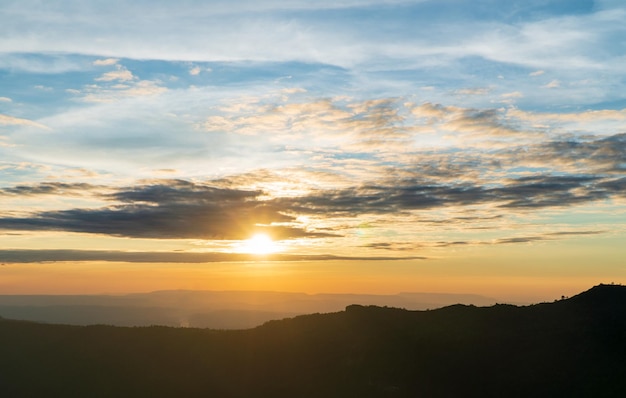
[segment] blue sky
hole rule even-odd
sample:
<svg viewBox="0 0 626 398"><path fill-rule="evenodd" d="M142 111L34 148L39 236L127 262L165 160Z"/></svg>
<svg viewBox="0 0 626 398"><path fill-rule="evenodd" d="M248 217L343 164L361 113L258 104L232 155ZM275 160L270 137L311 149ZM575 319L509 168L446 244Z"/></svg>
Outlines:
<svg viewBox="0 0 626 398"><path fill-rule="evenodd" d="M281 253L296 256L320 255L319 261L351 257L438 262L445 269L447 259L469 256L507 258L493 247L543 247L549 253L584 244L586 260L617 262L614 241L625 236L626 146L626 6L620 1L553 0L535 1L458 0L384 1L41 1L19 0L0 4L0 253L17 264L48 257L52 261L71 261L84 257L115 261L132 250L147 262L160 253L201 254L212 260L238 249L256 231L267 233L280 243ZM624 277L622 270L611 265L603 276Z"/></svg>

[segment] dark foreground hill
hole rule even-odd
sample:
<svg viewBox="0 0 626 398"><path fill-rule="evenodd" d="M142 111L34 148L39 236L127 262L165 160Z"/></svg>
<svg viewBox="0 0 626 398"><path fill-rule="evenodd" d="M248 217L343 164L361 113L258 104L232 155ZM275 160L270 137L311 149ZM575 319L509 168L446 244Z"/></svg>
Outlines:
<svg viewBox="0 0 626 398"><path fill-rule="evenodd" d="M567 300L524 307L505 305L478 307L458 305L430 311L409 311L391 308L350 306L344 312L310 315L272 322L251 330L229 331L159 327L128 328L107 326L63 326L4 320L0 321L0 397L383 397L626 397L626 286L600 285Z"/></svg>

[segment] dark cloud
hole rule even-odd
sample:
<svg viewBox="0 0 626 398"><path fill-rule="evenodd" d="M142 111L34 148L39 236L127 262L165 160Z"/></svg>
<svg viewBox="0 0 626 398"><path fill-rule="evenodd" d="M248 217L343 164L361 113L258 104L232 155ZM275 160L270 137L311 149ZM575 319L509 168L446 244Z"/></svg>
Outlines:
<svg viewBox="0 0 626 398"><path fill-rule="evenodd" d="M124 189L108 196L109 199L124 202L113 206L96 209L76 209L57 211L40 212L28 217L6 217L0 219L0 228L19 230L50 230L102 234L125 237L170 239L175 238L229 239L246 239L256 232L266 232L276 239L303 237L331 236L330 234L311 232L295 227L272 224L291 222L295 218L283 214L280 209L267 202L258 199L262 192L231 189L223 189L176 180L170 182Z"/></svg>
<svg viewBox="0 0 626 398"><path fill-rule="evenodd" d="M596 171L606 173L618 173L623 174L626 170L626 133L622 133L606 137L600 138L593 140L567 140L555 141L544 144L536 149L536 155L541 161L559 159L571 164L597 168Z"/></svg>
<svg viewBox="0 0 626 398"><path fill-rule="evenodd" d="M391 251L404 251L427 247L443 248L448 247L472 245L482 245L530 243L540 241L553 240L573 236L581 236L596 235L606 233L606 231L600 231L592 230L590 231L563 231L547 233L533 236L510 237L495 239L497 240L483 241L478 240L472 241L449 241L427 242L418 243L410 242L376 242L361 246L366 248Z"/></svg>
<svg viewBox="0 0 626 398"><path fill-rule="evenodd" d="M498 244L504 244L525 243L529 243L537 241L541 241L546 240L546 238L541 236L529 236L525 237L518 237L506 238L498 239L493 243Z"/></svg>
<svg viewBox="0 0 626 398"><path fill-rule="evenodd" d="M411 210L427 209L445 206L451 204L471 204L484 200L485 192L483 188L466 185L439 185L419 184L400 180L397 185L373 185L341 190L328 190L315 192L305 197L277 199L277 203L296 212L327 214L362 214L366 213L377 214L383 214Z"/></svg>
<svg viewBox="0 0 626 398"><path fill-rule="evenodd" d="M43 183L28 185L19 185L12 187L0 188L0 195L28 196L41 195L63 194L70 192L81 192L90 191L98 187L96 186L85 183L73 183L51 182L43 182Z"/></svg>
<svg viewBox="0 0 626 398"><path fill-rule="evenodd" d="M540 235L532 236L513 237L505 238L498 239L491 243L498 244L506 244L525 243L529 243L538 241L553 240L558 239L564 237L575 236L579 236L596 235L605 233L605 231L597 231L593 230L591 231L564 231L545 233Z"/></svg>
<svg viewBox="0 0 626 398"><path fill-rule="evenodd" d="M212 204L225 202L242 201L254 199L263 193L260 191L231 189L227 189L197 184L183 180L163 180L153 184L127 188L122 189L108 196L112 199L122 202L129 203L136 203L141 202L145 203L158 204L188 203L195 204L199 203Z"/></svg>
<svg viewBox="0 0 626 398"><path fill-rule="evenodd" d="M0 263L23 263L46 262L75 261L96 261L119 262L148 263L203 263L237 261L305 261L351 260L368 261L381 261L427 259L423 257L395 257L367 256L343 256L325 255L271 254L261 255L234 253L192 253L170 252L135 252L113 251L67 250L0 250Z"/></svg>
<svg viewBox="0 0 626 398"><path fill-rule="evenodd" d="M599 188L613 193L617 195L622 197L626 197L626 177L617 179L602 181L599 185L598 183ZM624 166L626 168L626 162Z"/></svg>
<svg viewBox="0 0 626 398"><path fill-rule="evenodd" d="M454 241L450 242L438 242L436 246L439 247L445 247L458 246L462 246L471 244L471 242L467 241Z"/></svg>
<svg viewBox="0 0 626 398"><path fill-rule="evenodd" d="M582 236L589 235L594 235L603 234L607 232L608 231L562 231L560 232L548 233L547 236L574 236L578 235Z"/></svg>
<svg viewBox="0 0 626 398"><path fill-rule="evenodd" d="M516 208L536 208L570 206L578 204L608 198L612 193L600 188L598 184L600 177L592 176L534 176L515 179L507 186L490 190L490 196L504 202L503 207Z"/></svg>
<svg viewBox="0 0 626 398"><path fill-rule="evenodd" d="M392 185L372 185L340 190L330 190L318 191L304 197L276 199L280 207L297 212L332 215L330 214L355 215L367 213L376 214L396 213L404 211L439 208L449 206L467 206L493 203L505 208L532 208L565 207L607 198L622 193L623 180L608 180L595 176L547 176L525 177L511 180L505 185L492 187L467 184L432 184L409 180L400 180Z"/></svg>
<svg viewBox="0 0 626 398"><path fill-rule="evenodd" d="M424 245L408 242L396 242L392 243L386 242L376 242L360 246L361 247L365 248L382 250L395 251L412 251L420 248Z"/></svg>
<svg viewBox="0 0 626 398"><path fill-rule="evenodd" d="M590 175L536 175L510 179L503 184L455 183L444 183L414 178L391 180L381 183L336 190L317 190L303 196L268 199L263 191L216 187L182 180L162 180L151 184L121 188L114 192L101 195L111 206L94 209L79 208L64 210L38 212L27 216L0 218L0 230L43 230L101 234L124 237L166 239L186 238L239 240L249 238L253 233L266 232L276 239L339 236L328 230L308 230L295 223L298 215L307 214L325 217L354 217L365 214L396 215L414 211L491 204L504 209L533 209L571 206L624 195L626 191L626 178L612 178ZM66 189L94 189L92 185L50 183L27 187L4 188L5 192L24 195L43 193L61 193ZM452 218L449 223L463 221ZM497 218L503 214L492 214Z"/></svg>

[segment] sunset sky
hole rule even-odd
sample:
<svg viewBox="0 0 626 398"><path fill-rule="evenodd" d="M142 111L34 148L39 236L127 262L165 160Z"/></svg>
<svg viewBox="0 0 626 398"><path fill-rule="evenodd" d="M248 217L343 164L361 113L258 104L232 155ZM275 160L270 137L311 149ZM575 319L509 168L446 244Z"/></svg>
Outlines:
<svg viewBox="0 0 626 398"><path fill-rule="evenodd" d="M0 9L0 294L121 293L164 289L257 290L364 293L431 292L478 293L506 300L545 300L576 293L599 283L626 283L626 3L621 0L260 0L59 1L3 0Z"/></svg>

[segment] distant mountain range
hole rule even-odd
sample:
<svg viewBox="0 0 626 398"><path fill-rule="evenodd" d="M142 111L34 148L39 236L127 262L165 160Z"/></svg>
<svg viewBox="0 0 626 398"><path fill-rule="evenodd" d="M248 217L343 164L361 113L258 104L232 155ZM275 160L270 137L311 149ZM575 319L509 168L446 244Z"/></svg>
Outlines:
<svg viewBox="0 0 626 398"><path fill-rule="evenodd" d="M626 397L626 286L599 285L574 297L553 302L524 306L499 304L485 307L454 305L435 310L419 311L364 305L349 305L345 310L333 313L304 315L282 320L271 321L253 329L222 331L197 328L85 326L55 325L0 319L0 397L300 397Z"/></svg>
<svg viewBox="0 0 626 398"><path fill-rule="evenodd" d="M76 325L104 324L118 326L149 326L153 325L198 327L220 329L243 329L258 326L268 321L312 313L323 313L340 311L352 304L387 306L413 310L432 309L459 303L483 306L495 304L495 299L478 295L430 293L402 293L395 295L316 294L252 291L194 291L176 290L116 296L103 295L0 295L0 316L13 319Z"/></svg>

